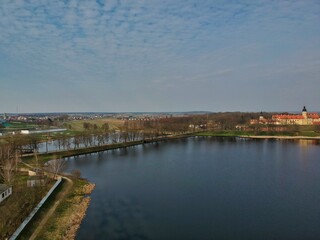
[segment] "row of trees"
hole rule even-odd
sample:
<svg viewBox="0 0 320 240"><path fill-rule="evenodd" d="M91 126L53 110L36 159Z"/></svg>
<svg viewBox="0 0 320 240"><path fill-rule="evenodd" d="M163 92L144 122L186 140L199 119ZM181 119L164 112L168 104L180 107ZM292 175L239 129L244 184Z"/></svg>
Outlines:
<svg viewBox="0 0 320 240"><path fill-rule="evenodd" d="M14 150L17 150L21 153L34 151L39 149L41 142L45 143L48 149L48 144L52 141L57 150L73 150L85 147L90 147L99 146L112 143L117 143L140 140L157 137L163 135L184 133L192 131L211 130L234 130L238 124L247 124L252 119L257 119L261 113L250 113L232 112L230 113L212 113L208 114L161 118L145 120L126 120L117 130L113 129L111 131L109 124L105 123L99 126L96 124L88 122L83 122L83 127L84 131L76 133L74 136L64 134L50 135L23 135L7 136L3 139L11 145ZM272 114L264 113L265 117L269 117ZM254 131L258 131L259 126L258 125Z"/></svg>

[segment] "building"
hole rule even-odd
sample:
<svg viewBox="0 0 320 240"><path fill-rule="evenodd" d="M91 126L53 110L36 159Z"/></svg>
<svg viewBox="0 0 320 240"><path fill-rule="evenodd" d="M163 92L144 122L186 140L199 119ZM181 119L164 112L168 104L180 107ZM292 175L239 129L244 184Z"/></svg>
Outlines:
<svg viewBox="0 0 320 240"><path fill-rule="evenodd" d="M282 114L274 115L273 114L272 119L276 124L281 125L309 125L320 124L320 117L318 113L308 113L306 107L304 106L301 114Z"/></svg>
<svg viewBox="0 0 320 240"><path fill-rule="evenodd" d="M66 129L47 129L43 130L21 130L21 132L19 133L24 134L36 134L51 133L62 132L68 130Z"/></svg>
<svg viewBox="0 0 320 240"><path fill-rule="evenodd" d="M0 184L0 203L7 198L12 194L12 187L8 186L4 184Z"/></svg>
<svg viewBox="0 0 320 240"><path fill-rule="evenodd" d="M27 187L34 187L45 186L46 184L46 178L43 176L30 176L27 181Z"/></svg>
<svg viewBox="0 0 320 240"><path fill-rule="evenodd" d="M258 120L254 119L250 121L250 124L260 124L281 125L320 125L320 117L318 113L308 113L306 107L304 106L301 114L279 114L273 115L271 119L267 119L262 116L262 113Z"/></svg>

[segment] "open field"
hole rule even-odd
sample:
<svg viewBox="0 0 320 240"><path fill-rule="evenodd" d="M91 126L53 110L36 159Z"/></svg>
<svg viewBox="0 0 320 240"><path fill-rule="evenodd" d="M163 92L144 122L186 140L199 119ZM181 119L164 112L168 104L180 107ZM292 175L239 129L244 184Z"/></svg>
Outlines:
<svg viewBox="0 0 320 240"><path fill-rule="evenodd" d="M83 125L86 122L91 124L95 124L99 127L101 127L103 124L108 123L109 125L109 129L112 130L116 130L124 124L124 122L125 121L116 119L110 118L106 118L102 119L86 120L77 120L71 121L67 123L68 127L70 124L71 128L70 130L77 131L82 131L84 130Z"/></svg>
<svg viewBox="0 0 320 240"><path fill-rule="evenodd" d="M34 124L19 122L10 122L6 128L6 130L20 130L25 129L36 128L37 126L38 125Z"/></svg>

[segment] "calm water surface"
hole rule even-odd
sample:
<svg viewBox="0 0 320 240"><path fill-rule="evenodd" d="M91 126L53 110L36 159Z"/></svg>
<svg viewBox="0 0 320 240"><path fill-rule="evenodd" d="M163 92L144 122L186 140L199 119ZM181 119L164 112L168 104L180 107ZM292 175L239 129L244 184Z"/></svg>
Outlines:
<svg viewBox="0 0 320 240"><path fill-rule="evenodd" d="M77 235L77 239L216 239L320 239L320 142L303 141L247 140L232 138L204 138L200 137L146 145L69 158L67 170L80 169L82 176L97 184L92 196L91 205Z"/></svg>

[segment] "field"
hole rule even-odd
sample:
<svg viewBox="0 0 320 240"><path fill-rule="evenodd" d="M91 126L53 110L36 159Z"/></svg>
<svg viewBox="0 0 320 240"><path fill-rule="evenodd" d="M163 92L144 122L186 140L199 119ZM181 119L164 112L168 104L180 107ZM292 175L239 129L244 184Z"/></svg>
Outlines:
<svg viewBox="0 0 320 240"><path fill-rule="evenodd" d="M29 129L35 128L38 126L35 124L26 123L20 122L11 122L7 124L6 129L7 130L11 130L9 131L14 130L12 131L16 130Z"/></svg>
<svg viewBox="0 0 320 240"><path fill-rule="evenodd" d="M68 122L68 126L72 126L70 130L75 131L83 131L84 129L83 124L86 123L95 124L99 127L101 127L103 124L108 123L110 131L111 130L116 130L125 123L123 122L125 121L111 118L106 118L104 119L85 120L76 120Z"/></svg>

